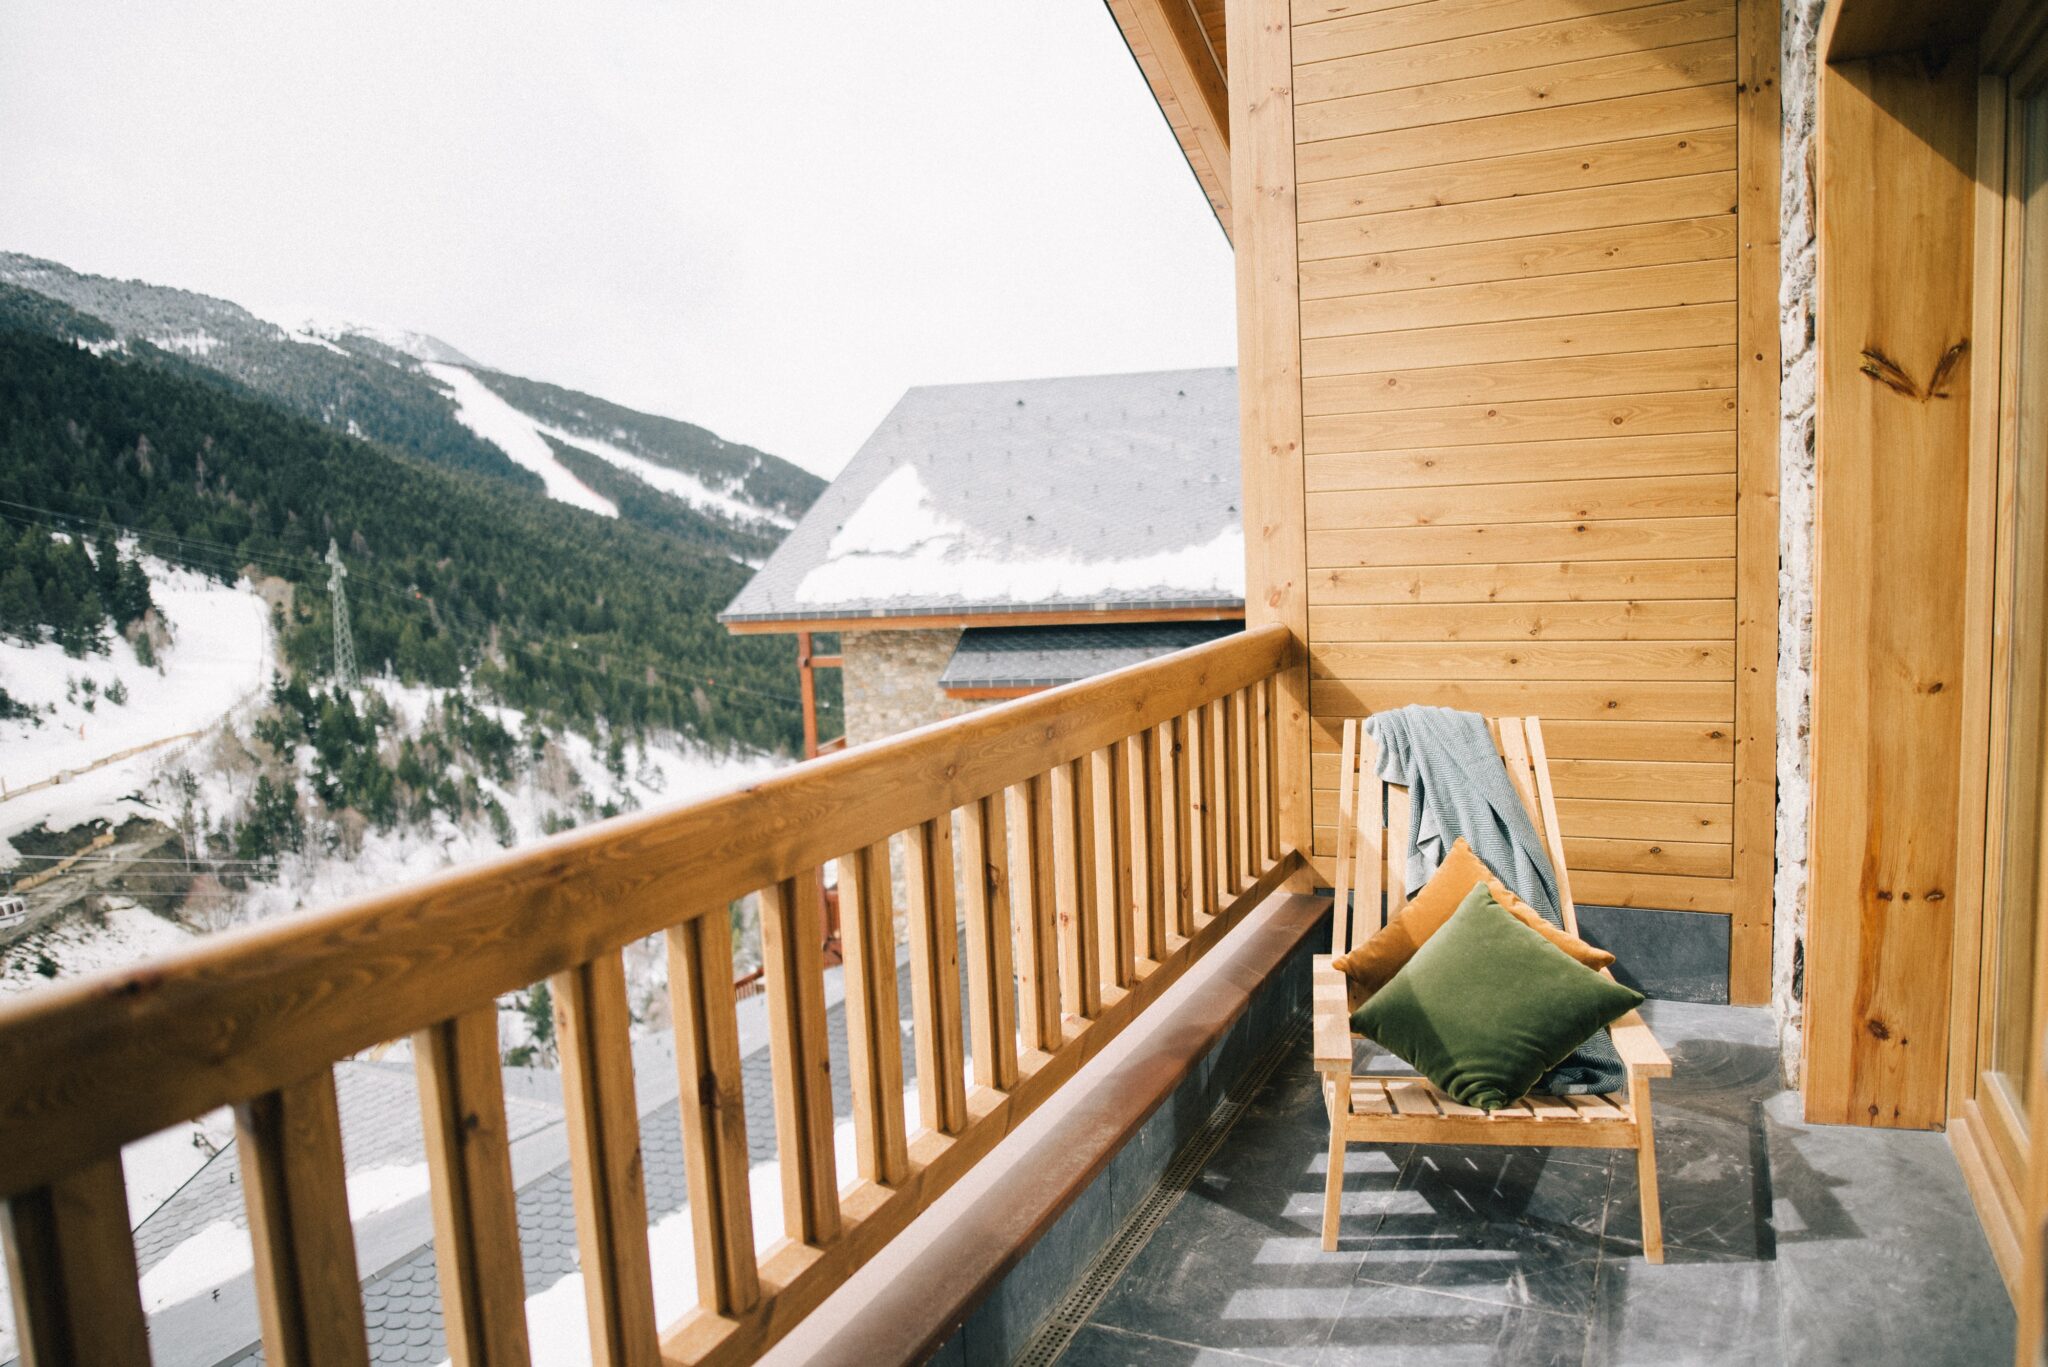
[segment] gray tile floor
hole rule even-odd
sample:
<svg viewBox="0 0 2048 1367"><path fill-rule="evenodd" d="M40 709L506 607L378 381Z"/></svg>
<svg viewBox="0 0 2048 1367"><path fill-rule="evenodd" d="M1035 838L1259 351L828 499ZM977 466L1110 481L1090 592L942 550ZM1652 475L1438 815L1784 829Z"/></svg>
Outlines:
<svg viewBox="0 0 2048 1367"><path fill-rule="evenodd" d="M1306 1046L1274 1075L1202 1174L1104 1299L1061 1361L1069 1367L1245 1362L1344 1364L1995 1364L2012 1362L2013 1313L1943 1135L1804 1126L1797 1096L1782 1089L1766 1011L1657 1002L1645 1009L1678 1068L1656 1091L1656 1125L1667 1247L1664 1266L1643 1262L1633 1155L1523 1149L1353 1147L1348 1155L1340 1250L1323 1254L1318 1238L1328 1125Z"/></svg>

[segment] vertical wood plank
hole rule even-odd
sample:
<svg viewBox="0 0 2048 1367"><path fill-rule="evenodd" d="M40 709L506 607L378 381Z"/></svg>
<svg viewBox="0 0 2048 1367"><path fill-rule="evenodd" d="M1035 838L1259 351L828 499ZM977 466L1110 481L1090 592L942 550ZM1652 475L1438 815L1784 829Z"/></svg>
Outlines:
<svg viewBox="0 0 2048 1367"><path fill-rule="evenodd" d="M1240 891L1251 882L1258 866L1255 845L1256 818L1254 811L1252 777L1255 762L1251 728L1251 703L1249 690L1241 689L1233 692L1228 699L1232 762L1232 831L1234 874L1233 893Z"/></svg>
<svg viewBox="0 0 2048 1367"><path fill-rule="evenodd" d="M1214 829L1209 778L1211 750L1205 712L1199 707L1183 717L1183 735L1186 794L1188 870L1192 923L1197 926L1215 913L1217 906Z"/></svg>
<svg viewBox="0 0 2048 1367"><path fill-rule="evenodd" d="M729 912L719 907L686 921L666 933L672 1015L675 1022L680 1111L700 1306L716 1314L741 1314L760 1300L760 1286L753 1228L750 1169L735 999L732 934Z"/></svg>
<svg viewBox="0 0 2048 1367"><path fill-rule="evenodd" d="M1091 797L1099 954L1107 984L1125 990L1135 981L1135 949L1130 808L1127 742L1120 741L1088 755L1087 762Z"/></svg>
<svg viewBox="0 0 2048 1367"><path fill-rule="evenodd" d="M854 1118L858 1169L862 1177L885 1186L900 1183L909 1171L905 1113L899 996L889 846L885 840L839 860L849 1070Z"/></svg>
<svg viewBox="0 0 2048 1367"><path fill-rule="evenodd" d="M613 950L550 978L560 1052L565 1121L568 1132L579 1254L594 1363L615 1367L655 1367L659 1362L647 1229L647 1207L630 1038L631 1023L622 957Z"/></svg>
<svg viewBox="0 0 2048 1367"><path fill-rule="evenodd" d="M832 1131L833 1115L823 982L823 911L817 874L806 869L796 877L771 885L761 893L762 938L769 1021L779 1165L783 1191L785 1233L794 1241L821 1247L837 1237L841 1226Z"/></svg>
<svg viewBox="0 0 2048 1367"><path fill-rule="evenodd" d="M525 1288L505 1111L496 1008L490 1005L416 1032L413 1045L432 1201L435 1258L449 1355L453 1367L522 1367L530 1361L525 1318Z"/></svg>
<svg viewBox="0 0 2048 1367"><path fill-rule="evenodd" d="M331 1070L324 1068L310 1077L235 1107L238 1152L254 1257L254 1275L266 1360L282 1367L367 1363L368 1353L347 1192L337 1098Z"/></svg>
<svg viewBox="0 0 2048 1367"><path fill-rule="evenodd" d="M1186 786L1181 721L1174 717L1156 726L1154 743L1160 786L1159 819L1161 838L1161 884L1166 903L1166 920L1172 934L1183 939L1193 934L1192 891L1187 846L1189 799Z"/></svg>
<svg viewBox="0 0 2048 1367"><path fill-rule="evenodd" d="M1050 1053L1064 1042L1058 967L1056 895L1054 886L1049 776L1038 776L1006 791L1013 884L1013 905L1017 921L1017 962L1020 1041L1025 1049Z"/></svg>
<svg viewBox="0 0 2048 1367"><path fill-rule="evenodd" d="M1215 896L1212 905L1219 910L1233 898L1238 887L1233 832L1234 816L1234 758L1227 697L1219 697L1204 707L1204 717L1208 729L1209 803L1209 834L1215 878Z"/></svg>
<svg viewBox="0 0 2048 1367"><path fill-rule="evenodd" d="M22 1367L147 1367L150 1358L121 1163L117 1157L86 1164L56 1183L17 1194L0 1207L0 1233L4 1241Z"/></svg>
<svg viewBox="0 0 2048 1367"><path fill-rule="evenodd" d="M1575 904L1544 739L1539 719L1531 717L1524 721L1524 731L1536 793L1538 812L1537 825L1545 842L1556 880L1559 908L1565 931L1573 935L1579 934Z"/></svg>
<svg viewBox="0 0 2048 1367"><path fill-rule="evenodd" d="M1093 1019L1101 1009L1101 972L1092 862L1092 788L1081 774L1079 760L1057 766L1051 774L1055 884L1059 935L1062 1005L1067 1014Z"/></svg>
<svg viewBox="0 0 2048 1367"><path fill-rule="evenodd" d="M1735 910L1731 924L1729 992L1732 1004L1764 1004L1770 992L1776 799L1776 671L1778 647L1778 457L1780 401L1779 232L1781 101L1778 81L1780 10L1779 0L1738 0L1738 258L1736 696L1734 835Z"/></svg>
<svg viewBox="0 0 2048 1367"><path fill-rule="evenodd" d="M1386 891L1385 917L1389 921L1406 907L1408 895L1406 883L1408 855L1413 846L1409 793L1405 787L1382 782L1386 798L1385 885Z"/></svg>
<svg viewBox="0 0 2048 1367"><path fill-rule="evenodd" d="M1353 824L1359 843L1353 859L1358 888L1347 949L1359 946L1393 915L1385 902L1385 893L1400 880L1388 880L1387 849L1398 842L1389 838L1388 821L1384 814L1388 789L1377 770L1378 759L1376 743L1360 723L1347 722L1347 728L1354 726L1359 753L1355 818ZM1404 828L1398 838L1405 841Z"/></svg>
<svg viewBox="0 0 2048 1367"><path fill-rule="evenodd" d="M1348 952L1353 942L1353 906L1351 896L1352 858L1357 826L1356 791L1357 746L1361 726L1356 719L1346 719L1343 724L1340 753L1338 824L1336 834L1333 917L1332 922L1332 954L1340 956ZM1356 914L1362 918L1364 911L1362 905Z"/></svg>
<svg viewBox="0 0 2048 1367"><path fill-rule="evenodd" d="M1806 1119L1815 1122L1934 1128L1946 1120L1947 1005L1956 863L1969 488L1958 467L1969 442L1975 359L1959 351L1939 400L1901 393L1865 373L1865 352L1877 351L1925 386L1944 357L1971 342L1976 73L1968 60L1933 69L1911 56L1829 64L1821 69L1818 450L1810 906L1805 947Z"/></svg>
<svg viewBox="0 0 2048 1367"><path fill-rule="evenodd" d="M1309 853L1313 847L1310 777L1307 566L1292 32L1288 0L1227 0L1226 19L1231 174L1239 335L1239 399L1247 579L1247 627L1281 622L1297 642L1293 657L1278 676L1274 711L1276 816L1279 847ZM1290 887L1305 892L1314 879L1306 870Z"/></svg>
<svg viewBox="0 0 2048 1367"><path fill-rule="evenodd" d="M1253 700L1252 731L1254 744L1253 783L1255 870L1261 876L1278 857L1273 831L1272 776L1273 752L1271 690L1272 681L1270 677L1255 684L1250 692Z"/></svg>
<svg viewBox="0 0 2048 1367"><path fill-rule="evenodd" d="M965 877L970 1031L974 1079L979 1086L1008 1091L1017 1081L1017 994L1013 988L1013 946L1009 866L1002 794L983 797L962 809L967 868Z"/></svg>
<svg viewBox="0 0 2048 1367"><path fill-rule="evenodd" d="M963 1130L967 1119L964 1063L958 924L951 813L924 821L906 833L910 904L908 928L921 1123L928 1129L950 1135Z"/></svg>
<svg viewBox="0 0 2048 1367"><path fill-rule="evenodd" d="M1166 911L1168 898L1165 882L1167 866L1158 757L1159 734L1156 728L1137 733L1128 744L1129 778L1133 816L1133 896L1137 925L1137 953L1157 963L1168 955Z"/></svg>

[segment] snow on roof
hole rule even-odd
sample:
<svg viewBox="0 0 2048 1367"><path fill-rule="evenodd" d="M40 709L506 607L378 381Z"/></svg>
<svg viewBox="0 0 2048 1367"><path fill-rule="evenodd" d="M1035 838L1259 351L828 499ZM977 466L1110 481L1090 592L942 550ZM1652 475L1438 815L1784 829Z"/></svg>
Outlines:
<svg viewBox="0 0 2048 1367"><path fill-rule="evenodd" d="M909 391L721 617L728 622L1001 613L1054 609L1158 609L1242 606L1244 566L1235 371L1213 369L921 387Z"/></svg>

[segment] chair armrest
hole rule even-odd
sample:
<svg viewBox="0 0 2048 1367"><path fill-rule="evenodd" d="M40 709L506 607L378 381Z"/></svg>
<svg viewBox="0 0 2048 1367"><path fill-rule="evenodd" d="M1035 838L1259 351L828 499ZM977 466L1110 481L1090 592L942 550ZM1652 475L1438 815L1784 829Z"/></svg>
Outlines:
<svg viewBox="0 0 2048 1367"><path fill-rule="evenodd" d="M1672 1064L1668 1056L1638 1012L1630 1011L1609 1026L1610 1034L1618 1053L1632 1076L1669 1077L1672 1073Z"/></svg>
<svg viewBox="0 0 2048 1367"><path fill-rule="evenodd" d="M1312 984L1314 1066L1319 1072L1349 1076L1353 1060L1350 1034L1346 979L1335 967L1332 955L1318 955L1313 957Z"/></svg>

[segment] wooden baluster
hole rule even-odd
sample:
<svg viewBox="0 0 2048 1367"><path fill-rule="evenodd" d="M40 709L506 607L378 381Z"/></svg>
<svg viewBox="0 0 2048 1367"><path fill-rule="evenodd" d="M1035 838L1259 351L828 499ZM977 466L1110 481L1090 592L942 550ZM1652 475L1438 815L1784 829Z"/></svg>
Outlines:
<svg viewBox="0 0 2048 1367"><path fill-rule="evenodd" d="M1164 832L1162 826L1160 771L1157 758L1158 732L1154 728L1136 734L1127 745L1128 777L1132 826L1132 868L1134 913L1137 925L1137 953L1156 963L1167 958Z"/></svg>
<svg viewBox="0 0 2048 1367"><path fill-rule="evenodd" d="M823 911L817 871L809 869L763 890L761 898L762 931L778 1149L783 1195L785 1233L794 1241L821 1247L837 1237L841 1227L833 1133L833 1110L823 985Z"/></svg>
<svg viewBox="0 0 2048 1367"><path fill-rule="evenodd" d="M121 1163L118 1155L82 1166L50 1185L15 1194L0 1209L0 1234L4 1239L22 1367L147 1367L150 1358Z"/></svg>
<svg viewBox="0 0 2048 1367"><path fill-rule="evenodd" d="M431 1187L435 1256L449 1356L454 1367L522 1367L530 1361L524 1309L525 1289L503 1090L496 1007L486 1006L416 1032L412 1040Z"/></svg>
<svg viewBox="0 0 2048 1367"><path fill-rule="evenodd" d="M1109 985L1127 990L1135 980L1134 912L1132 892L1131 823L1128 742L1118 741L1087 756L1092 809L1096 907L1100 959Z"/></svg>
<svg viewBox="0 0 2048 1367"><path fill-rule="evenodd" d="M281 1367L367 1363L368 1357L355 1250L349 1212L337 1097L332 1072L325 1067L312 1076L238 1105L235 1109L238 1154L253 1247L255 1284L266 1360Z"/></svg>
<svg viewBox="0 0 2048 1367"><path fill-rule="evenodd" d="M968 804L962 809L967 902L966 915L970 1027L974 1078L977 1085L1005 1092L1014 1086L1018 1076L1016 1002L1021 992L1013 991L1013 946L1010 905L1010 874L1001 795L990 795Z"/></svg>
<svg viewBox="0 0 2048 1367"><path fill-rule="evenodd" d="M910 903L909 926L914 1029L917 1054L920 1119L925 1128L945 1134L958 1134L967 1122L960 981L959 938L951 814L946 812L907 831Z"/></svg>
<svg viewBox="0 0 2048 1367"><path fill-rule="evenodd" d="M1067 1014L1093 1019L1101 1008L1101 975L1093 871L1092 787L1079 771L1079 760L1059 765L1051 773L1055 886L1059 934L1062 1007Z"/></svg>
<svg viewBox="0 0 2048 1367"><path fill-rule="evenodd" d="M1209 752L1207 760L1210 785L1210 830L1213 852L1213 871L1217 894L1212 905L1219 911L1232 900L1236 890L1232 828L1232 760L1227 699L1218 697L1205 707L1205 716L1208 727Z"/></svg>
<svg viewBox="0 0 2048 1367"><path fill-rule="evenodd" d="M700 1305L714 1314L741 1314L759 1302L760 1288L752 1218L749 1157L736 1014L731 921L728 909L719 906L670 929L666 935L671 1013L675 1025L680 1114Z"/></svg>
<svg viewBox="0 0 2048 1367"><path fill-rule="evenodd" d="M1166 903L1166 920L1172 935L1184 940L1194 933L1187 831L1190 802L1186 783L1181 719L1171 718L1155 727L1155 747L1158 770L1162 892Z"/></svg>
<svg viewBox="0 0 2048 1367"><path fill-rule="evenodd" d="M1340 956L1349 952L1353 942L1351 927L1354 903L1353 894L1355 835L1360 825L1356 814L1357 744L1359 732L1347 722L1342 731L1334 858L1332 954ZM1367 881L1368 873L1361 867L1355 871L1360 886ZM1362 897L1357 900L1357 915L1363 917L1365 904ZM1379 869L1370 870L1376 887Z"/></svg>
<svg viewBox="0 0 2048 1367"><path fill-rule="evenodd" d="M839 861L849 1066L860 1176L883 1185L899 1184L909 1172L905 1117L900 1014L889 847L886 839Z"/></svg>
<svg viewBox="0 0 2048 1367"><path fill-rule="evenodd" d="M1255 759L1251 736L1251 702L1249 690L1240 689L1230 694L1229 707L1231 728L1233 837L1234 873L1233 892L1240 892L1253 881L1259 867L1255 839L1257 821L1252 796Z"/></svg>
<svg viewBox="0 0 2048 1367"><path fill-rule="evenodd" d="M1049 778L1041 775L1007 790L1011 868L1014 882L1013 906L1017 912L1017 963L1020 1036L1023 1048L1050 1053L1064 1042L1058 962Z"/></svg>
<svg viewBox="0 0 2048 1367"><path fill-rule="evenodd" d="M1199 707L1186 714L1182 726L1185 811L1187 815L1186 851L1189 916L1187 934L1191 934L1217 910L1213 830L1208 775L1210 745L1203 710Z"/></svg>
<svg viewBox="0 0 2048 1367"><path fill-rule="evenodd" d="M630 1037L631 1021L621 954L613 950L550 978L558 1040L579 1249L593 1362L609 1367L656 1367L659 1355L651 1276L644 1174Z"/></svg>
<svg viewBox="0 0 2048 1367"><path fill-rule="evenodd" d="M1256 755L1253 767L1257 870L1262 875L1279 857L1274 821L1273 781L1274 753L1272 678L1259 680L1253 689L1254 713L1252 725Z"/></svg>

